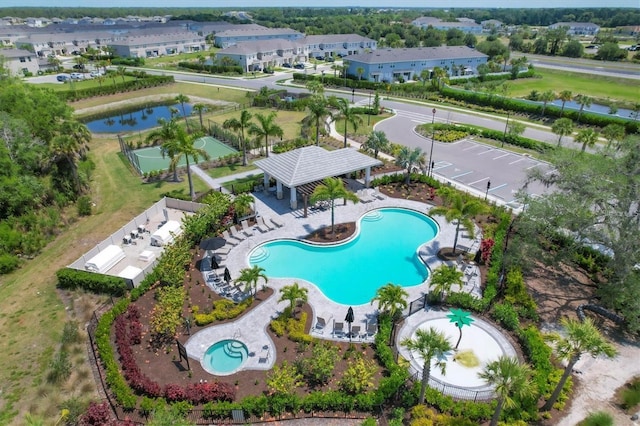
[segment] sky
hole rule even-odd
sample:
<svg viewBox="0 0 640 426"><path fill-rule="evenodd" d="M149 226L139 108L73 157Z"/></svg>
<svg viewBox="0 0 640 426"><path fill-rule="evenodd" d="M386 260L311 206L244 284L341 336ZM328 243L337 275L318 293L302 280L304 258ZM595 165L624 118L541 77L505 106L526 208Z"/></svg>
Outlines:
<svg viewBox="0 0 640 426"><path fill-rule="evenodd" d="M19 6L30 7L170 7L203 7L212 8L219 7L223 8L262 7L343 7L351 6L368 7L389 7L450 8L551 8L555 7L570 8L613 7L640 8L640 0L612 0L608 1L600 0L564 0L558 3L547 0L513 0L509 1L501 0L324 0L320 1L290 0L184 0L180 1L172 0L138 0L133 2L128 0L58 0L0 0L0 7L15 7Z"/></svg>

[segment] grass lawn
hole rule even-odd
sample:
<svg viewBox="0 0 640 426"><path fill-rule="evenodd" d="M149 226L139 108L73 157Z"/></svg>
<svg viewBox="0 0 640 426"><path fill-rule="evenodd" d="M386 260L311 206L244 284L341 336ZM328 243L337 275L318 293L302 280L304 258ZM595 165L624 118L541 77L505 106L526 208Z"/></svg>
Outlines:
<svg viewBox="0 0 640 426"><path fill-rule="evenodd" d="M68 381L58 385L49 384L46 379L51 361L58 348L64 324L67 320L76 319L82 331L95 306L102 298L77 292L71 293L65 304L72 309L66 310L56 289L55 270L66 266L160 198L161 193L175 189L188 190L186 178L180 183L166 183L142 184L140 179L131 173L128 165L118 155L119 147L116 139L97 138L92 141L90 155L96 166L92 190L92 199L96 205L93 216L77 219L74 208L64 214L74 222L33 260L28 260L21 269L3 277L0 289L0 300L4 301L0 319L0 364L5 366L0 372L1 393L0 398L0 424L25 424L21 419L27 411L49 420L57 418L64 402L76 398L83 400L97 398L94 379L86 359L86 346L80 345L80 350L71 349L69 356L73 372ZM204 190L204 184L195 178L196 190Z"/></svg>
<svg viewBox="0 0 640 426"><path fill-rule="evenodd" d="M309 114L306 112L281 110L277 111L269 108L257 108L253 107L247 109L254 117L251 122L258 124L258 123L254 116L257 114L267 115L274 111L276 112L277 116L275 123L281 127L284 133L283 140L295 139L300 136L301 120ZM228 113L209 116L205 116L213 122L222 125L224 121L230 118L239 118L241 113L240 111L233 111ZM246 132L244 137L251 138L255 138ZM259 142L264 146L264 138Z"/></svg>
<svg viewBox="0 0 640 426"><path fill-rule="evenodd" d="M362 121L357 127L355 131L353 125L348 121L347 126L348 137L355 135L369 135L373 130L374 125L379 122L391 116L391 114L386 113L375 116L370 116L370 120L366 114L358 115ZM345 121L344 119L340 119L335 122L336 131L342 135L344 135Z"/></svg>
<svg viewBox="0 0 640 426"><path fill-rule="evenodd" d="M123 83L122 76L116 76L113 78L110 76L104 76L101 81L99 78L89 78L76 81L69 81L62 84L56 83L43 83L38 85L39 87L50 88L56 91L78 90L96 87L114 85L114 78L116 83ZM135 80L135 77L129 76L125 76L124 81L130 81ZM89 77L89 72L84 74Z"/></svg>
<svg viewBox="0 0 640 426"><path fill-rule="evenodd" d="M157 68L167 68L167 66L175 65L179 62L184 61L190 61L197 60L201 56L205 57L206 60L210 59L211 55L216 53L219 49L214 47L210 47L210 49L206 51L194 52L186 53L182 53L174 55L170 55L162 56L154 58L145 58L145 62L144 67Z"/></svg>
<svg viewBox="0 0 640 426"><path fill-rule="evenodd" d="M529 79L509 80L509 97L526 97L531 91L536 90L541 93L547 90L552 90L558 93L564 90L570 90L574 95L583 94L594 98L616 100L634 103L638 101L638 94L640 90L640 81L636 80L618 78L582 73L570 73L563 71L537 68L536 71L542 78Z"/></svg>

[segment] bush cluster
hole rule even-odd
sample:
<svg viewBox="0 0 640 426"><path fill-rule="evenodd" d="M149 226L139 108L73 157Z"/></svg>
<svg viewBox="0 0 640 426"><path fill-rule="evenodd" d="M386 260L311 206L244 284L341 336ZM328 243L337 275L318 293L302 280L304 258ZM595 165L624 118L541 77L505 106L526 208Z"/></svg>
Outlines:
<svg viewBox="0 0 640 426"><path fill-rule="evenodd" d="M208 65L192 62L181 61L177 64L181 68L185 68L198 71L205 72L212 74L228 74L243 75L243 68L238 65L225 66L227 65Z"/></svg>
<svg viewBox="0 0 640 426"><path fill-rule="evenodd" d="M125 279L116 277L68 268L62 268L56 272L59 288L73 290L79 288L96 293L102 293L114 296L123 296L127 289Z"/></svg>
<svg viewBox="0 0 640 426"><path fill-rule="evenodd" d="M148 75L143 78L121 82L116 81L114 84L103 84L102 86L73 90L61 91L56 93L63 101L70 102L94 97L111 95L119 93L139 90L166 85L170 84L174 82L173 76L156 76Z"/></svg>
<svg viewBox="0 0 640 426"><path fill-rule="evenodd" d="M213 302L212 309L209 313L199 313L200 308L196 305L192 306L192 311L195 323L199 326L207 325L215 321L219 321L223 320L236 318L244 312L251 306L253 299L248 298L238 304L228 299L223 299Z"/></svg>

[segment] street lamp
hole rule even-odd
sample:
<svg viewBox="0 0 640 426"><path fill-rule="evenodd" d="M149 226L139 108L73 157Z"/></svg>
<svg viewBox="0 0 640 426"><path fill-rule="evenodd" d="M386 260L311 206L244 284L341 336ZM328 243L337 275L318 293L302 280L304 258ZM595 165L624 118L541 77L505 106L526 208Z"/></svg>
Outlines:
<svg viewBox="0 0 640 426"><path fill-rule="evenodd" d="M506 124L505 125L501 147L503 147L506 139L506 135L508 127L510 115L510 111L508 111Z"/></svg>
<svg viewBox="0 0 640 426"><path fill-rule="evenodd" d="M428 175L432 177L433 175L433 168L432 166L434 162L433 161L433 151L434 145L435 129L435 125L434 127L436 109L434 108L433 107L432 114L432 134L431 145L429 161L429 171Z"/></svg>
<svg viewBox="0 0 640 426"><path fill-rule="evenodd" d="M355 88L352 88L352 103L355 103Z"/></svg>
<svg viewBox="0 0 640 426"><path fill-rule="evenodd" d="M371 98L372 92L370 89L369 96L368 107L367 122L367 126L371 125L370 124L371 112L372 114L371 107Z"/></svg>
<svg viewBox="0 0 640 426"><path fill-rule="evenodd" d="M324 84L324 80L325 72L326 71L322 70L322 84Z"/></svg>
<svg viewBox="0 0 640 426"><path fill-rule="evenodd" d="M485 196L484 200L486 201L487 200L489 189L490 191L491 184L490 180L488 180L486 188Z"/></svg>

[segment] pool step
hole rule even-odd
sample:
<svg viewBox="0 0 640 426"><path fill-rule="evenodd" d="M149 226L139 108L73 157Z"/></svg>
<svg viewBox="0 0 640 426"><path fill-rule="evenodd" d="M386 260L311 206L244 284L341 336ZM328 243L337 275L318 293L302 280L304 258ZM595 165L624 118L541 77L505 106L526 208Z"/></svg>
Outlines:
<svg viewBox="0 0 640 426"><path fill-rule="evenodd" d="M223 349L226 355L232 358L244 358L245 354L244 346L241 342L233 341L224 345Z"/></svg>
<svg viewBox="0 0 640 426"><path fill-rule="evenodd" d="M371 222L378 221L382 219L383 217L383 213L379 210L374 210L364 215L363 220L365 220Z"/></svg>
<svg viewBox="0 0 640 426"><path fill-rule="evenodd" d="M250 262L257 263L255 262L260 262L266 260L269 256L270 254L268 249L264 247L257 247L252 253L250 257Z"/></svg>

